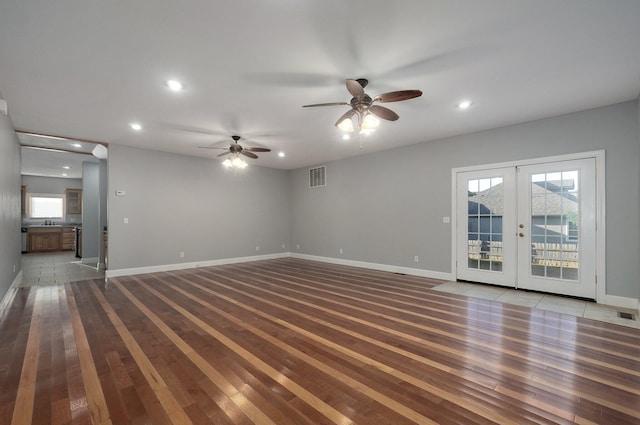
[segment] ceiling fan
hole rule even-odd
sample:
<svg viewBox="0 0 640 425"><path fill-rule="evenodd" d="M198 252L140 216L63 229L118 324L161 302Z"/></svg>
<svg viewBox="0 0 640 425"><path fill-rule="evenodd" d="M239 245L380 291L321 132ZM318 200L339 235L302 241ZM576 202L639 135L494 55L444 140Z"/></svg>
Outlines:
<svg viewBox="0 0 640 425"><path fill-rule="evenodd" d="M208 146L200 146L200 148L209 149L215 149L226 150L226 152L220 153L218 157L233 154L233 159L228 158L222 163L225 167L245 168L247 164L239 155L243 155L254 159L259 157L253 152L270 152L271 149L260 147L248 147L244 148L237 142L242 138L237 135L232 135L233 142L230 142L228 147Z"/></svg>
<svg viewBox="0 0 640 425"><path fill-rule="evenodd" d="M379 122L376 117L391 121L397 120L400 116L390 109L376 104L377 102L381 103L402 101L418 97L422 95L422 91L418 90L404 90L389 92L372 97L365 93L364 89L368 83L367 79L362 78L358 79L346 79L346 88L353 97L349 102L338 102L303 105L303 107L314 107L333 106L350 105L351 109L342 115L335 124L339 128L345 131L352 131L367 132L374 131ZM353 119L354 115L356 118L355 123Z"/></svg>

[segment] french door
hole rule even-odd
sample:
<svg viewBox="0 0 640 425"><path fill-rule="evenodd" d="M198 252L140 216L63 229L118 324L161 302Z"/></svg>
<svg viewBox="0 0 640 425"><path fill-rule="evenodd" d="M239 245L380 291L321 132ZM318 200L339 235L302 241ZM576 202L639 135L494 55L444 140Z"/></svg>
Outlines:
<svg viewBox="0 0 640 425"><path fill-rule="evenodd" d="M456 274L459 279L594 299L596 295L596 226L595 158L582 159L457 173L456 216Z"/></svg>

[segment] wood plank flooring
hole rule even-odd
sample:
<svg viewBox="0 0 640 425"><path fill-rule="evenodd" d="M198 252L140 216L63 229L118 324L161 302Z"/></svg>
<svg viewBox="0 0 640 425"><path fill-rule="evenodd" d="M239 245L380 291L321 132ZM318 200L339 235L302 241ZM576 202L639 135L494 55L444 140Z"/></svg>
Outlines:
<svg viewBox="0 0 640 425"><path fill-rule="evenodd" d="M13 289L11 303L0 315L0 424L214 424L229 425L394 424L640 424L640 331L602 322L429 290L441 281L289 258L162 273Z"/></svg>

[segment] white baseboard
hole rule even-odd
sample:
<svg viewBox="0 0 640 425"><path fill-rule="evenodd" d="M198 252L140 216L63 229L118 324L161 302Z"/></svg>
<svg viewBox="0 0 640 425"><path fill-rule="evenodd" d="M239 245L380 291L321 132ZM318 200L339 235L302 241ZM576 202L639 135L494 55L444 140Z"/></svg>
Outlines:
<svg viewBox="0 0 640 425"><path fill-rule="evenodd" d="M10 293L17 287L21 284L22 280L23 274L22 270L20 270L7 290L0 301L0 312L1 312L7 307L7 303L9 303L11 298Z"/></svg>
<svg viewBox="0 0 640 425"><path fill-rule="evenodd" d="M610 306L635 310L640 310L639 301L638 299L623 297L611 295L606 295L605 299L603 304Z"/></svg>
<svg viewBox="0 0 640 425"><path fill-rule="evenodd" d="M453 281L454 277L452 273L442 272L383 264L358 261L296 253L286 252L282 253L212 260L184 263L171 264L124 269L106 270L105 274L107 278L113 277L178 270L221 265L272 259L290 257L341 265L350 266L410 275L442 280ZM640 303L638 299L610 295L606 295L605 299L601 304L640 311ZM22 276L21 271L16 278L12 287L20 283Z"/></svg>
<svg viewBox="0 0 640 425"><path fill-rule="evenodd" d="M365 268L396 273L401 273L409 275L445 280L452 280L452 274L450 273L434 271L390 265L358 261L335 258L310 255L295 253L291 253L290 256L294 258L306 259L334 264Z"/></svg>
<svg viewBox="0 0 640 425"><path fill-rule="evenodd" d="M10 287L10 289L18 286L21 284L23 276L23 272L21 269L17 274L15 278Z"/></svg>
<svg viewBox="0 0 640 425"><path fill-rule="evenodd" d="M291 257L334 264L365 268L396 273L400 273L417 276L443 280L452 280L451 273L441 272L419 269L383 264L365 262L294 253L285 252L282 253L212 260L184 263L170 264L122 269L107 269L105 273L107 278L113 277L178 270L221 265L272 259Z"/></svg>
<svg viewBox="0 0 640 425"><path fill-rule="evenodd" d="M263 255L231 258L184 263L171 264L152 266L123 269L110 269L106 270L105 275L107 278L131 275L170 271L175 270L191 269L200 267L204 267L238 263L279 258L289 257L291 253L285 253L267 254Z"/></svg>

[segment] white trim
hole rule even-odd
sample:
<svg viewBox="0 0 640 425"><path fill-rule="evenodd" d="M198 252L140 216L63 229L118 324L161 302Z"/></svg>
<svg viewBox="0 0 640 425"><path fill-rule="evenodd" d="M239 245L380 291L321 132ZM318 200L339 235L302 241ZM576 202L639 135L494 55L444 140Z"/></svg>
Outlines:
<svg viewBox="0 0 640 425"><path fill-rule="evenodd" d="M17 287L21 284L23 276L23 272L21 269L17 274L9 289Z"/></svg>
<svg viewBox="0 0 640 425"><path fill-rule="evenodd" d="M290 257L341 265L365 268L377 270L423 277L444 280L451 280L452 276L451 273L442 272L411 268L391 265L365 262L328 257L319 256L295 253L290 253Z"/></svg>
<svg viewBox="0 0 640 425"><path fill-rule="evenodd" d="M290 253L285 253L269 254L263 255L232 258L213 260L209 260L198 262L182 263L161 265L124 269L106 270L105 277L107 278L131 275L151 273L187 269L192 269L200 267L204 267L238 263L279 258L289 257Z"/></svg>
<svg viewBox="0 0 640 425"><path fill-rule="evenodd" d="M609 306L629 309L640 310L639 301L638 299L608 295L604 299L604 304Z"/></svg>
<svg viewBox="0 0 640 425"><path fill-rule="evenodd" d="M596 223L597 227L596 238L596 272L598 279L596 290L596 302L610 305L606 293L606 224L605 169L605 150L591 151L546 157L532 158L507 162L460 167L451 169L451 215L453 222L451 226L451 280L457 280L457 266L456 262L457 252L456 240L457 218L456 198L457 190L457 174L462 172L477 171L486 169L508 167L516 167L543 163L595 158L596 164Z"/></svg>
<svg viewBox="0 0 640 425"><path fill-rule="evenodd" d="M605 178L605 150L593 152L596 163L596 259L596 274L598 278L596 288L596 302L611 305L608 301L608 297L606 294L606 257L607 253L606 246L606 201ZM615 299L620 297L611 296Z"/></svg>
<svg viewBox="0 0 640 425"><path fill-rule="evenodd" d="M0 315L3 310L8 307L7 303L9 302L10 294L10 292L16 288L21 284L23 275L23 273L21 269L17 274L14 280L5 293L0 301Z"/></svg>

